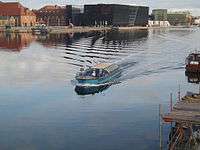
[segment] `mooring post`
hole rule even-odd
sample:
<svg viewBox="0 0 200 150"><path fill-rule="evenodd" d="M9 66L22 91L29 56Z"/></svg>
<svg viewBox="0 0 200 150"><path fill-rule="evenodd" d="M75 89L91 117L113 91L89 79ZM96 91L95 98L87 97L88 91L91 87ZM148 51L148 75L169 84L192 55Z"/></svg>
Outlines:
<svg viewBox="0 0 200 150"><path fill-rule="evenodd" d="M172 112L173 106L173 102L172 93L170 93L170 112Z"/></svg>
<svg viewBox="0 0 200 150"><path fill-rule="evenodd" d="M174 94L170 93L170 112L172 112L173 108L173 95ZM171 123L171 130L173 125L171 121ZM172 133L170 138L171 140L172 138Z"/></svg>
<svg viewBox="0 0 200 150"><path fill-rule="evenodd" d="M178 101L182 100L181 99L181 94L180 89L181 91L180 87L180 83L179 85L178 94Z"/></svg>
<svg viewBox="0 0 200 150"><path fill-rule="evenodd" d="M162 137L163 127L163 123L162 119L163 113L162 106L163 105L159 104L159 137L160 145L159 146L160 150L162 150L162 145L163 141Z"/></svg>
<svg viewBox="0 0 200 150"><path fill-rule="evenodd" d="M200 93L200 83L199 85L199 95Z"/></svg>

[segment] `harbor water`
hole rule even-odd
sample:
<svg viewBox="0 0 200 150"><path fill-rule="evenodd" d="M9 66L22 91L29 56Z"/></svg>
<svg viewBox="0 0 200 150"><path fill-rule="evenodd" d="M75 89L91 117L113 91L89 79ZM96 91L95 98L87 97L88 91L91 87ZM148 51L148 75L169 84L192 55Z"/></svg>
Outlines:
<svg viewBox="0 0 200 150"><path fill-rule="evenodd" d="M199 48L200 28L167 28L161 29L137 30L133 32L88 33L65 34L35 35L24 33L20 34L0 33L0 125L0 149L7 150L17 149L22 150L95 150L131 150L135 149L140 150L154 150L159 149L159 104L163 104L165 112L169 111L170 99L170 93L173 93L173 100L174 104L178 97L177 93L180 85L181 96L185 95L187 91L194 92L199 92L199 85L194 83L189 83L188 78L185 74L185 59L189 53ZM80 67L89 66L102 62L116 63L121 67L122 73L117 83L105 88L101 92L88 95L83 94L79 95L75 90L74 78ZM163 146L166 147L170 129L164 125Z"/></svg>

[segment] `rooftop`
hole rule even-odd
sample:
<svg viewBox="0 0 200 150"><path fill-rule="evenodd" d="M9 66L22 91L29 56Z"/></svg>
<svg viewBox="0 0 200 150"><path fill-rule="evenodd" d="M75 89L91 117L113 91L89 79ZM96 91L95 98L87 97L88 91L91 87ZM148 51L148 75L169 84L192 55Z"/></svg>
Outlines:
<svg viewBox="0 0 200 150"><path fill-rule="evenodd" d="M108 67L112 65L111 63L101 63L94 66L94 68L96 68L103 69Z"/></svg>
<svg viewBox="0 0 200 150"><path fill-rule="evenodd" d="M39 11L43 11L44 9L44 11L49 10L57 10L65 8L64 7L56 5L47 5L39 9Z"/></svg>
<svg viewBox="0 0 200 150"><path fill-rule="evenodd" d="M34 13L27 8L23 6L18 2L0 2L0 16L14 16L27 15L31 15L29 16L35 15Z"/></svg>

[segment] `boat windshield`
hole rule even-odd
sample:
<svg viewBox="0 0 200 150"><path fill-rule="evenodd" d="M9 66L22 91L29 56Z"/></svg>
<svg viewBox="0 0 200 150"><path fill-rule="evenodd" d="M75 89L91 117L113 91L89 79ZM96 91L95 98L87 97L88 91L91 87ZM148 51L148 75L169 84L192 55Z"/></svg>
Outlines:
<svg viewBox="0 0 200 150"><path fill-rule="evenodd" d="M97 78L102 77L109 75L108 74L108 72L102 69L99 69L94 68L90 69L86 69L83 73L82 71L81 76L88 77L99 77Z"/></svg>

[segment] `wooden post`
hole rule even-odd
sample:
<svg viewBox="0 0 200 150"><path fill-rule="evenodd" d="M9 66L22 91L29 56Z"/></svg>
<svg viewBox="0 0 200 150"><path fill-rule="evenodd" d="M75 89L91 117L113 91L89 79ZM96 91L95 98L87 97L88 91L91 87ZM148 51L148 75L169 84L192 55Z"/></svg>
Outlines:
<svg viewBox="0 0 200 150"><path fill-rule="evenodd" d="M173 97L172 99L172 93L170 93L170 112L172 112L173 106L173 99L172 101Z"/></svg>
<svg viewBox="0 0 200 150"><path fill-rule="evenodd" d="M182 100L181 99L181 94L180 89L180 85L179 83L178 95L178 101Z"/></svg>
<svg viewBox="0 0 200 150"><path fill-rule="evenodd" d="M200 83L199 85L199 95L200 93Z"/></svg>
<svg viewBox="0 0 200 150"><path fill-rule="evenodd" d="M170 112L172 112L173 108L173 96L171 92L170 94ZM171 121L171 123L171 130L173 126L172 123ZM170 138L172 139L173 135L172 137L172 133Z"/></svg>
<svg viewBox="0 0 200 150"><path fill-rule="evenodd" d="M159 145L159 149L162 150L163 147L162 146L163 141L162 137L163 127L162 114L163 116L162 111L163 113L162 106L163 105L159 104L159 138L160 144Z"/></svg>

